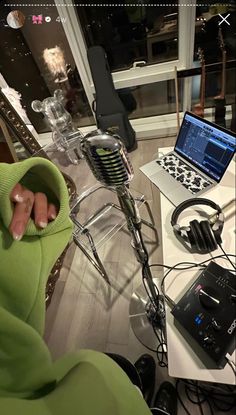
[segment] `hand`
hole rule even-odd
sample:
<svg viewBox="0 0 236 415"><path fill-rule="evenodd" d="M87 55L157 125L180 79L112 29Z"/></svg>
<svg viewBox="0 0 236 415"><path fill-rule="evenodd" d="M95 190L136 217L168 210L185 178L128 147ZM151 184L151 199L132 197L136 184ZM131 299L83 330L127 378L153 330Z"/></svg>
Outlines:
<svg viewBox="0 0 236 415"><path fill-rule="evenodd" d="M34 193L24 187L18 183L13 189L10 195L10 199L14 204L14 211L9 230L15 240L19 241L23 236L25 232L29 219L32 217L37 227L42 229L46 227L49 221L51 221L55 219L57 215L57 210L55 205L48 203L46 195L43 193Z"/></svg>

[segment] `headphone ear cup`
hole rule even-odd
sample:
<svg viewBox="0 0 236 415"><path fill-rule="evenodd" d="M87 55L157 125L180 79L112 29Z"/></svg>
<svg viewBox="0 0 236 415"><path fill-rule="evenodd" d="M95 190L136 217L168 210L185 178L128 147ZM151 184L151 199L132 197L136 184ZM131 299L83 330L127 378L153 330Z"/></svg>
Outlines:
<svg viewBox="0 0 236 415"><path fill-rule="evenodd" d="M200 252L208 250L207 249L207 248L204 237L201 230L199 222L196 220L192 220L189 225L190 227L190 231L188 231L188 235L190 243L193 249L195 249Z"/></svg>
<svg viewBox="0 0 236 415"><path fill-rule="evenodd" d="M217 247L218 245L216 240L215 235L208 221L206 220L200 222L200 226L201 230L206 242L207 251L211 252L212 251L213 251L218 248Z"/></svg>

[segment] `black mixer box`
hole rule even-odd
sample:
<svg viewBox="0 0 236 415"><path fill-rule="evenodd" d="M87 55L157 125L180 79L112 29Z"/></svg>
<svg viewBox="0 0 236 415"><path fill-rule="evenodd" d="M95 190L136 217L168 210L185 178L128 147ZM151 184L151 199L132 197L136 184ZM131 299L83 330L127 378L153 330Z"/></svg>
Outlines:
<svg viewBox="0 0 236 415"><path fill-rule="evenodd" d="M203 361L207 354L210 359L219 368L223 368L226 363L225 357L227 353L231 354L235 348L235 339L234 334L236 326L236 276L232 273L212 261L195 281L189 289L175 306L171 312L174 316L176 326ZM196 341L192 343L192 338Z"/></svg>

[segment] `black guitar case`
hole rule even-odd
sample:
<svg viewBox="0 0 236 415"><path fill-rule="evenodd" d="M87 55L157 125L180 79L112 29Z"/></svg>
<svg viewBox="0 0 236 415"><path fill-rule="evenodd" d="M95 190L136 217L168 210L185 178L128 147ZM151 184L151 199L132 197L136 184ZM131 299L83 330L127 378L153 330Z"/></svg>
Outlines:
<svg viewBox="0 0 236 415"><path fill-rule="evenodd" d="M137 147L135 132L132 127L128 118L128 113L115 88L104 49L100 46L94 46L88 49L88 58L96 93L96 97L95 104L93 108L96 117L97 127L102 130L112 133L118 134L129 152Z"/></svg>
<svg viewBox="0 0 236 415"><path fill-rule="evenodd" d="M215 122L216 124L225 128L226 126L225 113L226 115L226 101L223 97L222 99L216 99L214 100L215 106Z"/></svg>

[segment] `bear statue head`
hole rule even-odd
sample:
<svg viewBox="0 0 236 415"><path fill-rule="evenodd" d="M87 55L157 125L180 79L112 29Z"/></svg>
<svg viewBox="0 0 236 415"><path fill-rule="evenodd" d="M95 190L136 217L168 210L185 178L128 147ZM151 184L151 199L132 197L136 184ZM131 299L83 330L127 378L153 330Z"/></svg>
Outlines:
<svg viewBox="0 0 236 415"><path fill-rule="evenodd" d="M70 114L66 110L63 105L64 97L62 90L59 89L54 91L53 97L49 97L43 100L44 101L34 100L31 105L32 109L36 112L42 112L45 116L49 124L52 131L62 132L65 130L73 128L72 125L72 118Z"/></svg>

